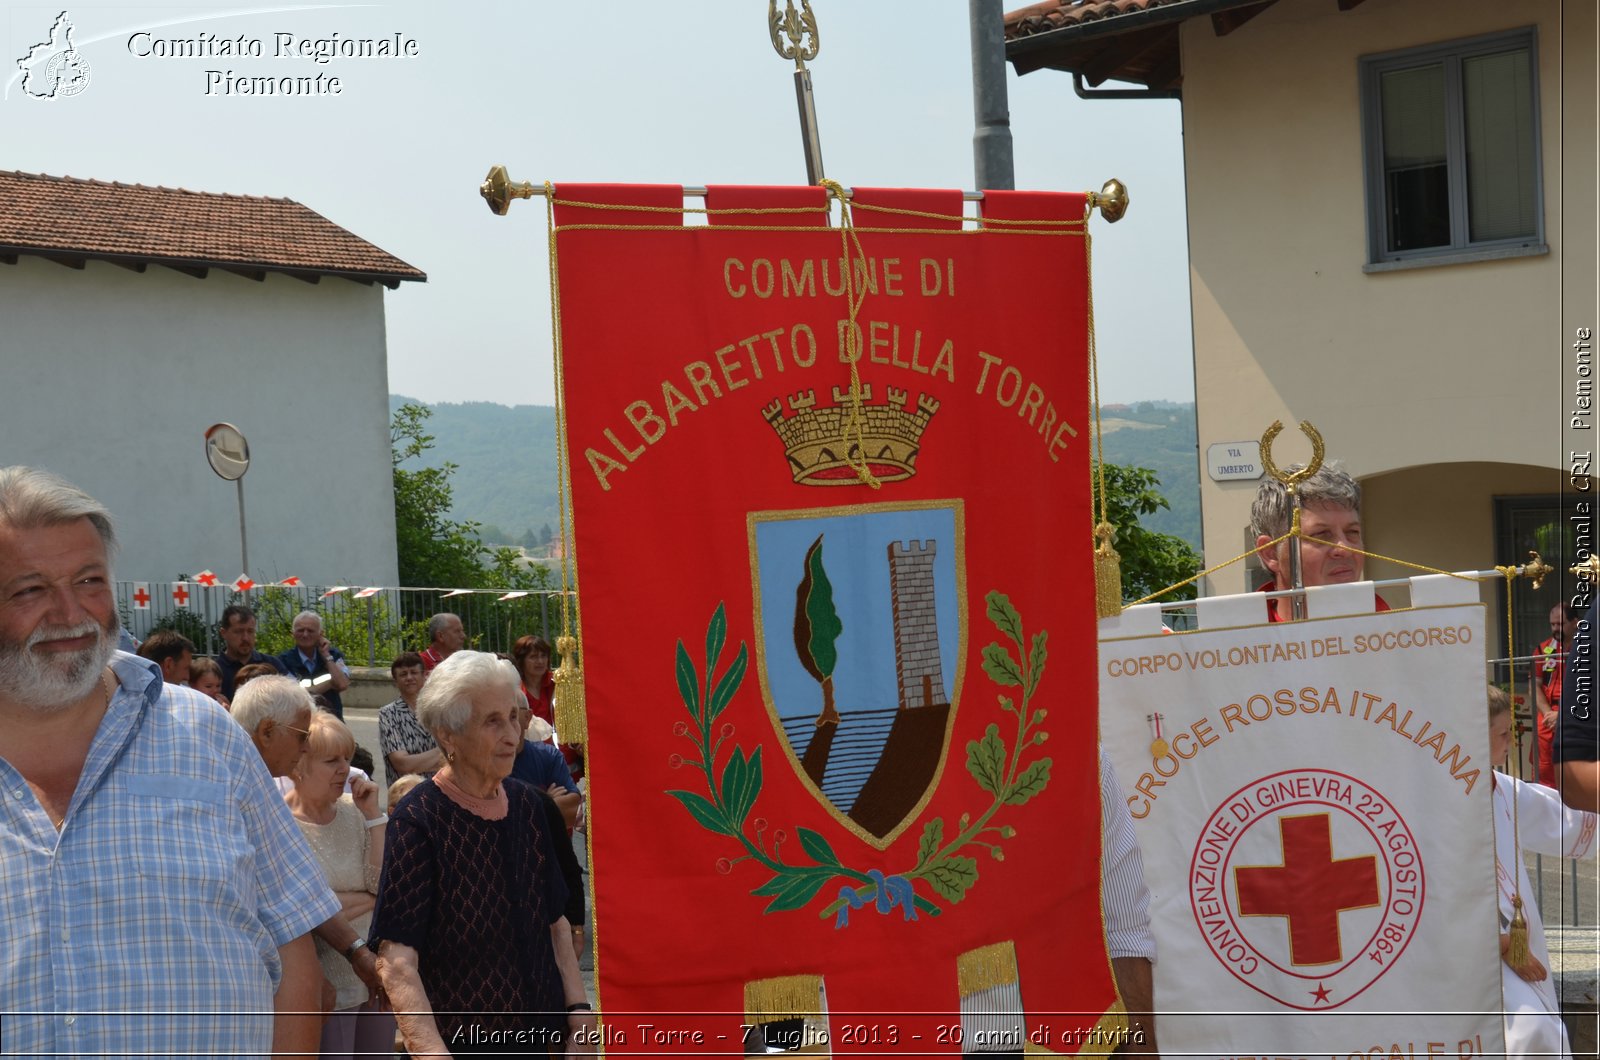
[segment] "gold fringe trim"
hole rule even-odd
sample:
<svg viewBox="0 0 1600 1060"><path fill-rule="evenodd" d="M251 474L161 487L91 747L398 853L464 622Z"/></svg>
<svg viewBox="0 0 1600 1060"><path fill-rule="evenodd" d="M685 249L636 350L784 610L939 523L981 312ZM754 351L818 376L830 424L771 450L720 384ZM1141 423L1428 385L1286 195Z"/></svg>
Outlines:
<svg viewBox="0 0 1600 1060"><path fill-rule="evenodd" d="M583 672L576 657L577 645L575 636L565 635L557 638L557 650L563 660L552 677L555 683L555 727L562 742L582 744L587 741L587 734Z"/></svg>
<svg viewBox="0 0 1600 1060"><path fill-rule="evenodd" d="M794 975L750 981L744 984L744 1003L747 1023L758 1024L818 1014L821 1000L822 977L818 975Z"/></svg>
<svg viewBox="0 0 1600 1060"><path fill-rule="evenodd" d="M962 998L1001 986L1016 985L1020 980L1013 941L1006 940L962 953L957 957L958 990Z"/></svg>

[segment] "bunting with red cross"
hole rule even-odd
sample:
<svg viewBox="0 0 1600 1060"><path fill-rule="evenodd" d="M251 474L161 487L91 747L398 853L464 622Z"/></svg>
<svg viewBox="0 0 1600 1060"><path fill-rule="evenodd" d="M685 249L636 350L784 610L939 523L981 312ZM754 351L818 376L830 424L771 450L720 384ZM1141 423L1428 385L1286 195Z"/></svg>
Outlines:
<svg viewBox="0 0 1600 1060"><path fill-rule="evenodd" d="M1436 576L1411 581L1411 608L1376 613L1371 582L1308 590L1308 621L1267 624L1264 593L1201 600L1198 630L1173 634L1149 604L1102 623L1099 666L1102 738L1117 768L1141 847L1160 950L1155 983L1160 1045L1170 1055L1502 1055L1501 999L1482 608L1474 581Z"/></svg>
<svg viewBox="0 0 1600 1060"><path fill-rule="evenodd" d="M806 1052L956 1054L972 1048L1107 1053L1124 1026L1103 945L1092 667L1094 644L1086 356L1089 307L1083 195L990 193L979 220L965 218L961 192L855 189L848 230L821 188L710 188L703 223L685 223L682 187L558 186L553 254L582 632L599 1007L609 1048L696 1055L791 1046Z"/></svg>

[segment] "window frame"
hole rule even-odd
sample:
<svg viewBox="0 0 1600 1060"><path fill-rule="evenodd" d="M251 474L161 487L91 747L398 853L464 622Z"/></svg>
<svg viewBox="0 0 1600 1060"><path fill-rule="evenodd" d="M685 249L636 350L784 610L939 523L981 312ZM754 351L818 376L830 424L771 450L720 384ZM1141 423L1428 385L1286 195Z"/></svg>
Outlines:
<svg viewBox="0 0 1600 1060"><path fill-rule="evenodd" d="M1364 56L1359 59L1360 100L1368 241L1366 272L1395 269L1547 254L1538 41L1537 27L1532 25L1483 35ZM1460 75L1462 60L1523 49L1529 53L1530 107L1535 231L1528 235L1490 240L1471 241L1467 194L1464 99ZM1441 246L1399 251L1387 251L1388 207L1384 170L1381 80L1383 74L1441 62L1445 72L1446 167L1449 183L1450 243Z"/></svg>

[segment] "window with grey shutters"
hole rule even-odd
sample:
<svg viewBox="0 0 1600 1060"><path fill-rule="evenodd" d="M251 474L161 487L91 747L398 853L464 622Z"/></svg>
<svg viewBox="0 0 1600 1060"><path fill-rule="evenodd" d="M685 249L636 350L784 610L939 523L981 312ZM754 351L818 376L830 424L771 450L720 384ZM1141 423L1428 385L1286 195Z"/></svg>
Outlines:
<svg viewBox="0 0 1600 1060"><path fill-rule="evenodd" d="M1497 34L1362 58L1360 65L1370 269L1397 263L1426 263L1545 252L1539 146L1536 36L1532 27Z"/></svg>

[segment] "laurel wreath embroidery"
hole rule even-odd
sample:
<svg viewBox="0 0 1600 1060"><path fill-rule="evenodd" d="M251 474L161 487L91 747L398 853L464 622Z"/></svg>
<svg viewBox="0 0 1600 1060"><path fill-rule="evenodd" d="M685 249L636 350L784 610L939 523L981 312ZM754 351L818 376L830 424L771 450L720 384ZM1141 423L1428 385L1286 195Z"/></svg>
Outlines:
<svg viewBox="0 0 1600 1060"><path fill-rule="evenodd" d="M1000 709L1016 719L1015 740L1008 746L993 722L980 739L967 742L967 771L993 802L977 816L963 812L949 841L942 816L925 822L913 866L896 874L847 867L820 833L801 826L793 830L805 860L785 858L786 830L770 830L765 818L751 816L763 785L762 750L758 743L748 757L737 743L722 762L722 749L736 732L730 723L717 724L747 674L748 650L744 643L720 677L715 673L726 644L726 609L719 603L707 629L704 674L697 670L680 638L676 652L676 676L680 694L694 724L675 722L673 732L694 744L694 756L670 755L673 768L692 767L704 773L707 795L685 790L668 791L703 828L737 841L744 853L717 859L717 871L730 875L741 862L753 861L772 875L749 893L770 899L764 913L803 909L832 884L839 884L837 896L819 910L819 917L835 916L835 928L848 926L850 912L870 907L883 916L898 908L906 921L918 920L918 911L937 917L946 905L959 902L978 881L978 860L969 854L986 850L995 861L1005 860L1001 842L1016 835L1013 826L991 823L1003 807L1023 805L1048 786L1052 760L1047 756L1023 763L1024 752L1044 743L1049 735L1039 727L1048 712L1030 707L1043 676L1047 657L1047 630L1025 639L1021 617L1006 595L993 590L986 596L986 615L1017 651L999 642L989 643L982 651L983 671L1001 688L1021 688L1020 704L1003 694L997 696Z"/></svg>

